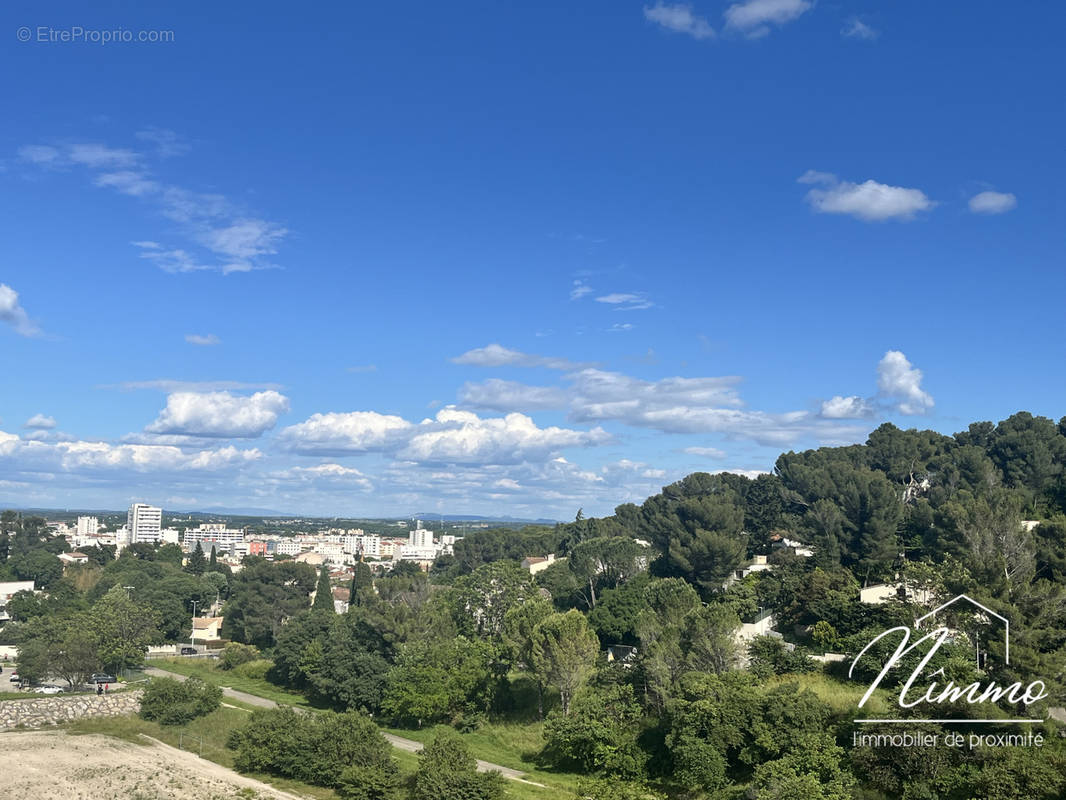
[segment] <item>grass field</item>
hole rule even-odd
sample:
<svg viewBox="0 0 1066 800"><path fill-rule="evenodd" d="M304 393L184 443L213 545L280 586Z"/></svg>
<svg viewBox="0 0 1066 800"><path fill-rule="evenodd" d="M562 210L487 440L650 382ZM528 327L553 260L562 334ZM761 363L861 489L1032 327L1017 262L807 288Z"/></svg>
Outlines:
<svg viewBox="0 0 1066 800"><path fill-rule="evenodd" d="M200 755L204 758L227 767L233 768L233 752L226 748L226 741L231 730L247 721L248 713L245 709L223 707L182 727L169 727L146 721L135 715L116 717L83 719L62 727L72 734L102 734L138 744L145 744L142 733L172 746ZM478 755L484 759L503 763L502 758L508 756L508 763L503 765L525 770L528 766L512 756L516 749L521 749L523 738L514 731L497 730L495 726L487 726L484 730L470 735L472 748L476 744L493 752L489 755ZM536 772L531 772L528 779L547 785L546 789L510 781L505 782L506 796L515 800L545 800L568 796L565 790L575 786L576 777ZM338 797L332 790L262 774L251 774L250 776L283 790L321 800L333 800ZM418 765L418 755L394 748L393 754L405 779L413 775ZM418 741L430 741L436 733L435 728L419 731ZM492 745L496 733L504 734L496 744ZM397 731L398 736L412 732Z"/></svg>
<svg viewBox="0 0 1066 800"><path fill-rule="evenodd" d="M544 768L537 763L537 756L543 745L543 722L494 722L485 724L476 731L460 734L474 756L482 760L522 771L529 781L542 784L544 788L509 780L504 783L506 796L512 800L549 800L574 796L579 776ZM229 732L244 723L252 708L226 697L227 706L182 728L170 728L142 720L135 716L82 720L66 727L73 733L100 733L143 744L142 733L176 747L196 753L221 765L232 768L234 755L225 745ZM215 663L189 659L154 660L153 665L181 674L197 676L211 683L230 687L285 704L309 707L305 698L267 682L216 669ZM853 716L866 687L860 684L844 682L821 672L775 677L768 685L797 684L800 689L810 689L830 706L835 716L842 718ZM321 800L333 800L337 795L330 790L263 775L253 775L258 779L284 790ZM433 726L415 730L384 728L390 733L426 744L432 740L445 726ZM410 778L418 767L418 755L395 748L393 754L405 777ZM889 706L884 691L877 691L864 708L872 713L883 713Z"/></svg>
<svg viewBox="0 0 1066 800"><path fill-rule="evenodd" d="M851 718L865 714L876 716L890 709L891 705L886 699L888 694L882 689L876 690L862 709L863 714L859 714L858 704L868 687L859 683L845 682L819 672L774 677L768 682L769 686L792 683L798 684L800 689L809 689L830 706L834 715L838 717Z"/></svg>
<svg viewBox="0 0 1066 800"><path fill-rule="evenodd" d="M544 769L536 763L536 756L543 746L543 722L532 723L487 723L474 732L459 734L474 756L479 759L524 772L528 781L545 784L546 789L508 781L504 785L511 797L530 799L564 796L576 789L578 775ZM395 728L385 728L388 732L426 744L433 740L438 732L448 726L439 725L415 730Z"/></svg>
<svg viewBox="0 0 1066 800"><path fill-rule="evenodd" d="M474 732L460 734L474 756L481 760L522 771L530 781L543 784L545 788L509 781L504 782L508 797L518 800L546 800L550 798L573 796L579 776L546 769L537 763L537 755L543 746L543 722L495 722L486 724ZM310 707L305 697L262 680L248 678L217 668L213 662L176 658L152 661L153 665L185 675L194 675L214 684L227 686L288 705ZM810 689L829 705L834 716L843 719L853 717L866 687L857 683L844 682L820 672L774 677L767 685L797 684L800 689ZM433 726L419 729L384 728L387 732L425 744L431 741L443 726ZM873 714L884 713L890 706L882 689L871 696L863 710ZM405 774L413 774L418 762L418 755L396 749L393 753ZM232 755L224 749L224 735L221 740L223 752L217 752L214 746L208 751L208 742L214 738L205 732L205 756L229 766L232 762ZM233 715L245 714L235 709L221 709ZM235 705L243 705L227 698L225 702ZM270 782L283 788L276 780ZM162 736L156 737L175 744Z"/></svg>
<svg viewBox="0 0 1066 800"><path fill-rule="evenodd" d="M249 678L241 675L233 670L220 670L213 660L186 658L179 658L153 659L148 662L149 666L188 676L198 677L206 682L231 688L271 700L280 704L310 708L311 704L303 695L278 686L264 679Z"/></svg>
<svg viewBox="0 0 1066 800"><path fill-rule="evenodd" d="M462 735L476 758L526 772L530 781L546 784L549 790L509 781L505 785L509 797L519 800L544 800L566 794L576 786L578 776L541 770L532 759L542 746L542 723L499 723L486 725L474 732ZM201 659L168 658L151 660L150 665L179 674L198 677L212 684L226 686L283 704L307 708L311 707L306 698L299 694L274 685L268 681L244 677L231 671L218 669L214 662ZM397 735L425 743L436 735L435 727L419 730L385 729ZM412 773L417 767L417 755L396 750L394 754L402 769ZM224 702L232 705L243 706L240 702L225 697ZM219 763L230 763L211 757ZM234 713L243 713L223 708Z"/></svg>

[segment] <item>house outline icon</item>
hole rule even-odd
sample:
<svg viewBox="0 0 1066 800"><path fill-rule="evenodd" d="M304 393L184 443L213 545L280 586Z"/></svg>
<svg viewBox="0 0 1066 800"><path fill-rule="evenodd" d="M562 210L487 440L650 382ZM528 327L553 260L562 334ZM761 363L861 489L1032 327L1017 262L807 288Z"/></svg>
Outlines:
<svg viewBox="0 0 1066 800"><path fill-rule="evenodd" d="M965 594L960 594L919 618L915 622L915 628L918 628L924 620L937 614L937 613L960 600L965 600L990 615L1002 621L1005 627L1005 663L1009 665L1010 661L1009 652L1009 620L980 603L974 600Z"/></svg>

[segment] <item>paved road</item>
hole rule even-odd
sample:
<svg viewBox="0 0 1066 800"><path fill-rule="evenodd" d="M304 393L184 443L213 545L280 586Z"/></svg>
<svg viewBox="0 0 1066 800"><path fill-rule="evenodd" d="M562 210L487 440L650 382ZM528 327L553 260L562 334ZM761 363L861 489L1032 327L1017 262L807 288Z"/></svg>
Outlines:
<svg viewBox="0 0 1066 800"><path fill-rule="evenodd" d="M277 706L278 704L271 700L240 691L227 687L222 687L224 696L258 707L267 708L272 708ZM157 677L168 677L180 680L185 680L186 676L153 667L149 667L144 670L146 675Z"/></svg>
<svg viewBox="0 0 1066 800"><path fill-rule="evenodd" d="M477 759L477 769L482 772L499 771L503 777L513 780L541 787L543 788L543 784L535 783L524 778L524 772ZM383 736L396 748L410 752L419 752L425 746L419 742L383 732Z"/></svg>
<svg viewBox="0 0 1066 800"><path fill-rule="evenodd" d="M521 771L477 759L477 769L482 772L497 771L504 777L508 779L544 788L544 785L526 779ZM280 705L274 701L227 687L222 687L223 695L250 705L266 708L278 707ZM383 732L383 736L396 748L410 752L417 752L423 749L423 744L419 742ZM148 676L163 677L168 677L184 681L187 676L167 671L154 667L148 667L144 671Z"/></svg>

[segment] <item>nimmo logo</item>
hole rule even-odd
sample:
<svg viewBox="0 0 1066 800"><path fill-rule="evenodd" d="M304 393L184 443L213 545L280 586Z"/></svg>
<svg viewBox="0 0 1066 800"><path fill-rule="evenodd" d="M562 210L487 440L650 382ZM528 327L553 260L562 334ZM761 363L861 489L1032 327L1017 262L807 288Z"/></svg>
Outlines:
<svg viewBox="0 0 1066 800"><path fill-rule="evenodd" d="M977 681L964 685L956 685L951 679L941 686L934 680L930 681L923 692L916 686L930 662L943 645L958 633L946 626L933 629L911 642L911 635L920 633L924 624L934 624L938 614L950 607L968 603L972 605L976 619L984 624L1002 623L1004 662L1009 665L1010 625L1009 620L966 595L962 593L916 620L914 628L900 626L886 630L874 638L853 660L848 675L852 677L857 664L878 641L899 633L900 640L895 650L885 663L859 703L861 709L889 672L899 666L902 659L925 643L929 642L929 649L900 687L897 700L899 708L929 708L929 718L856 719L857 723L957 723L961 724L994 723L1035 724L1045 720L1033 718L1001 719L981 719L937 718L936 710L940 704L964 701L972 705L995 703L1005 698L1013 705L1021 704L1027 707L1048 696L1044 681L1036 680L1023 687L1020 682L1000 687L993 680L984 685ZM927 678L943 677L943 668L930 673ZM981 664L979 639L977 664Z"/></svg>

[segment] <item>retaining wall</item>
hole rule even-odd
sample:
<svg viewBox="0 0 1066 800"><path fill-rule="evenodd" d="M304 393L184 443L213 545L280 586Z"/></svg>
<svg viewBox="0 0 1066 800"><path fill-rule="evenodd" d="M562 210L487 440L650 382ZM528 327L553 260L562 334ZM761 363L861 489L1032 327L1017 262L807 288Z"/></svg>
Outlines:
<svg viewBox="0 0 1066 800"><path fill-rule="evenodd" d="M133 690L100 695L52 696L30 699L0 701L0 732L20 726L31 728L63 723L83 718L123 715L139 711L142 690Z"/></svg>

